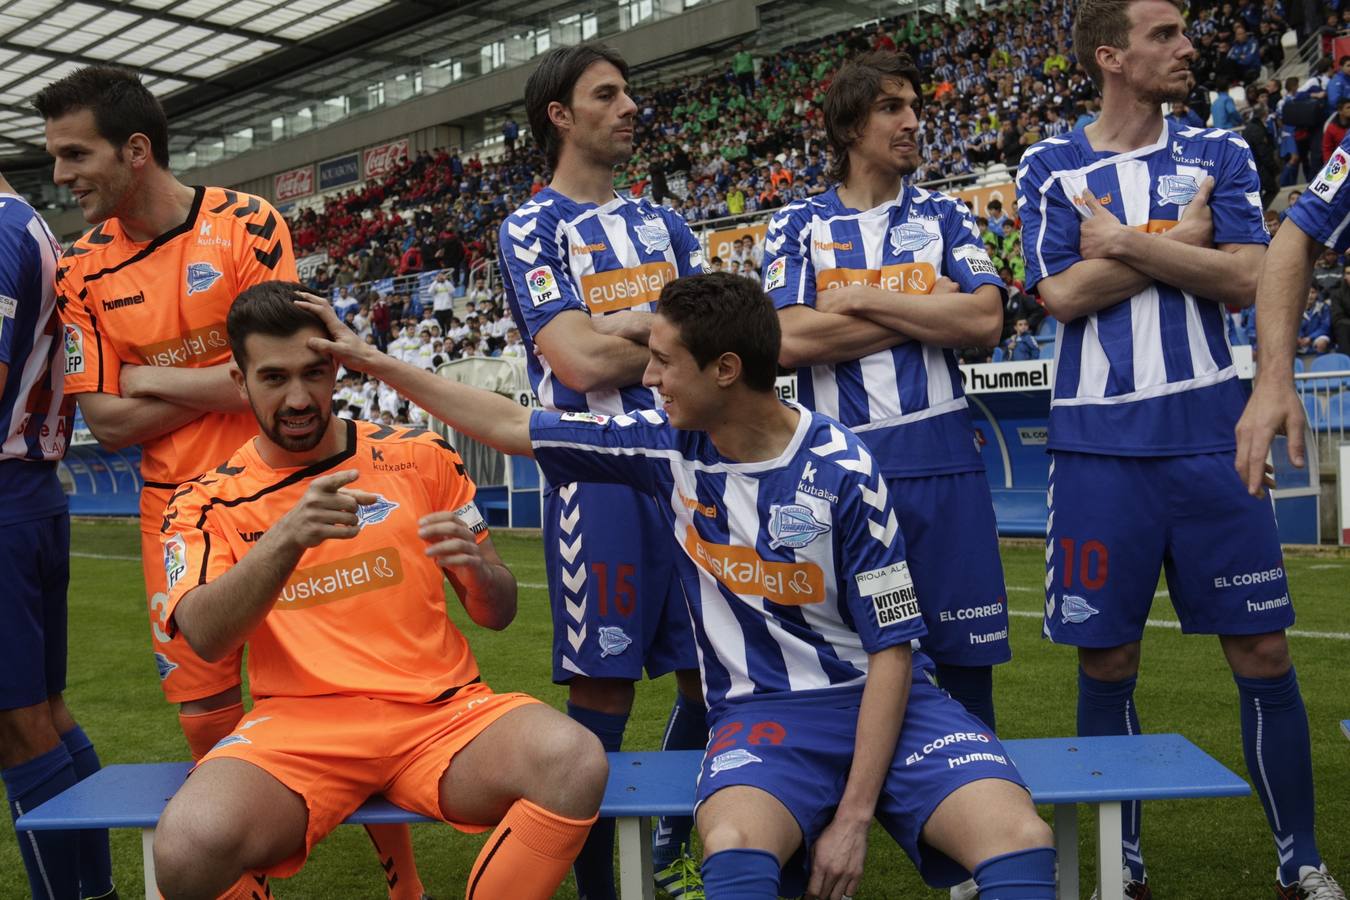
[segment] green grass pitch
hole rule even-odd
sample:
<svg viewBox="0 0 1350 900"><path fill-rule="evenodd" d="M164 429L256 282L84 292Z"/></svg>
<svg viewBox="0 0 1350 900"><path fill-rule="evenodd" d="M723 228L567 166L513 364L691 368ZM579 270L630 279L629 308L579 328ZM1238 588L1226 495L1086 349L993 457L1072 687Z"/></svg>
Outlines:
<svg viewBox="0 0 1350 900"><path fill-rule="evenodd" d="M188 758L173 709L162 701L148 645L135 523L94 520L73 525L68 703L95 742L104 763L176 760ZM1288 559L1299 619L1291 640L1310 719L1317 792L1318 833L1325 859L1344 884L1350 877L1350 746L1336 725L1350 714L1350 555L1328 554ZM1269 897L1276 857L1258 800L1252 798L1149 803L1144 828L1145 855L1158 897L1197 900ZM1215 638L1189 637L1163 624L1148 629L1137 698L1146 731L1179 731L1245 778L1234 686ZM1039 638L1043 551L1033 543L1004 546L1015 659L997 670L995 687L1003 737L1062 736L1074 733L1076 686L1074 652ZM540 540L529 535L497 534L496 543L521 584L519 619L504 633L489 633L469 625L451 594L450 614L469 636L487 681L499 689L525 690L561 708L565 691L550 682L550 629ZM341 827L320 846L298 877L273 885L279 898L383 898L386 890L373 853L361 829ZM467 873L485 836L464 836L443 825L413 828L419 865L428 889L441 900L462 897ZM860 898L934 898L947 896L923 887L905 856L875 827ZM657 749L674 690L672 678L640 684L625 749ZM113 832L115 879L123 899L141 897L139 834L124 830ZM26 897L27 888L12 829L0 827L0 899ZM1092 860L1096 827L1085 810L1080 816L1083 859ZM1156 620L1175 618L1164 597L1153 608ZM557 896L576 897L569 879Z"/></svg>

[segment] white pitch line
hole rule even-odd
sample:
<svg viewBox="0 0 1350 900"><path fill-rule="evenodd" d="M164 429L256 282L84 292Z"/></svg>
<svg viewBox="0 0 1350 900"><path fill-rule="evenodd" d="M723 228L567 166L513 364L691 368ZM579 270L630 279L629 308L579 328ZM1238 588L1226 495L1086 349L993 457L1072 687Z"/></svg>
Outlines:
<svg viewBox="0 0 1350 900"><path fill-rule="evenodd" d="M87 552L71 551L69 555L73 557L106 560L140 562L141 558L137 556L91 553Z"/></svg>
<svg viewBox="0 0 1350 900"><path fill-rule="evenodd" d="M1350 632L1322 632L1291 629L1286 631L1287 635L1295 637L1329 639L1335 640L1350 641ZM1172 620L1150 618L1146 622L1147 626L1176 630L1180 630L1181 625L1178 621ZM1028 618L1043 619L1043 613L1023 610L1009 610L1009 616Z"/></svg>
<svg viewBox="0 0 1350 900"><path fill-rule="evenodd" d="M1307 568L1310 570L1317 570L1340 569L1345 567L1345 564L1337 563L1330 564L1322 564L1312 565Z"/></svg>

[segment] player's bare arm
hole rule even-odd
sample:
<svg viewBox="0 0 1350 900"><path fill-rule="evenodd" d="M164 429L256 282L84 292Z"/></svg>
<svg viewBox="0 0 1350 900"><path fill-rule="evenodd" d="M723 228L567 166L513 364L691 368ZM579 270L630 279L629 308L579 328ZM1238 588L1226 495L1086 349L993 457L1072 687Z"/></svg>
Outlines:
<svg viewBox="0 0 1350 900"><path fill-rule="evenodd" d="M862 877L868 833L882 785L895 754L908 697L912 668L912 652L909 644L900 644L869 656L868 673L859 711L853 760L843 794L832 821L812 847L811 877L806 897L832 900L856 893Z"/></svg>
<svg viewBox="0 0 1350 900"><path fill-rule="evenodd" d="M195 368L122 365L119 375L119 385L122 397L133 399L157 398L190 409L206 412L244 412L249 408L229 374L232 363L223 363L214 366Z"/></svg>
<svg viewBox="0 0 1350 900"><path fill-rule="evenodd" d="M344 470L315 479L293 508L262 536L249 553L221 576L186 593L174 610L173 621L202 659L215 661L243 644L251 632L265 619L304 552L328 540L344 540L356 537L360 530L357 513L358 505L377 502L377 495L348 487L358 476L357 470Z"/></svg>
<svg viewBox="0 0 1350 900"><path fill-rule="evenodd" d="M555 375L569 388L581 392L617 389L640 381L649 356L644 339L641 343L626 336L605 333L608 329L622 327L625 323L604 324L597 328L596 322L627 317L633 313L604 317L598 320L578 310L569 310L558 314L535 336L536 344L547 360Z"/></svg>
<svg viewBox="0 0 1350 900"><path fill-rule="evenodd" d="M817 310L865 318L923 343L943 347L992 346L998 342L1003 323L1002 302L999 289L991 285L981 285L972 293L962 293L954 281L941 276L930 294L919 294L896 292L868 285L850 285L821 292L817 297Z"/></svg>
<svg viewBox="0 0 1350 900"><path fill-rule="evenodd" d="M1275 434L1287 435L1290 460L1297 468L1305 465L1305 439L1306 413L1294 386L1293 365L1298 331L1314 260L1324 248L1290 219L1286 219L1272 240L1260 272L1257 290L1257 326L1261 339L1257 349L1257 371L1251 396L1236 429L1237 446L1235 465L1249 492L1260 497L1266 478L1266 460Z"/></svg>
<svg viewBox="0 0 1350 900"><path fill-rule="evenodd" d="M1114 238L1111 256L1155 280L1177 287L1194 295L1240 307L1250 306L1255 300L1257 275L1266 248L1259 244L1220 244L1212 247L1213 227L1209 201L1214 185L1214 178L1206 178L1176 226L1166 234L1182 231L1171 240L1159 242L1155 236L1121 226L1111 230ZM1098 205L1095 197L1090 202Z"/></svg>
<svg viewBox="0 0 1350 900"><path fill-rule="evenodd" d="M505 629L514 618L517 607L517 587L515 579L498 554L489 536L479 543L471 530L450 511L437 511L419 519L419 535L428 545L424 552L442 568L471 619L478 625L495 630Z"/></svg>
<svg viewBox="0 0 1350 900"><path fill-rule="evenodd" d="M201 417L205 410L191 408L156 398L128 398L106 393L91 391L77 394L78 404L93 435L106 450L117 450L168 434Z"/></svg>
<svg viewBox="0 0 1350 900"><path fill-rule="evenodd" d="M330 354L346 367L365 372L390 385L420 407L457 430L510 455L534 457L529 434L530 411L506 397L439 377L427 371L395 359L358 339L355 334L338 320L330 305L316 297L296 303L321 318L333 339L310 338L309 345L314 351Z"/></svg>
<svg viewBox="0 0 1350 900"><path fill-rule="evenodd" d="M864 317L824 311L801 305L780 309L779 317L782 334L779 363L788 368L849 362L906 342L909 338L892 329ZM824 297L827 292L822 292L818 297Z"/></svg>
<svg viewBox="0 0 1350 900"><path fill-rule="evenodd" d="M1156 280L1163 280L1189 291L1191 287L1156 274L1157 258L1172 258L1179 248L1212 249L1212 217L1207 201L1214 182L1207 179L1175 227L1162 235L1149 235L1125 226L1088 191L1077 199L1090 213L1080 224L1079 251L1083 259L1062 272L1041 280L1036 287L1048 311L1059 321L1066 322L1098 311L1133 296ZM1202 297L1214 293L1217 280L1212 272L1203 283ZM1211 258L1225 267L1234 265L1230 256ZM1129 243L1130 252L1120 249L1122 243ZM1177 275L1171 268L1167 268L1169 275ZM1142 254L1145 261L1135 265Z"/></svg>
<svg viewBox="0 0 1350 900"><path fill-rule="evenodd" d="M598 334L623 338L646 347L649 336L654 313L636 310L630 310L619 314L591 317L590 322L592 329Z"/></svg>

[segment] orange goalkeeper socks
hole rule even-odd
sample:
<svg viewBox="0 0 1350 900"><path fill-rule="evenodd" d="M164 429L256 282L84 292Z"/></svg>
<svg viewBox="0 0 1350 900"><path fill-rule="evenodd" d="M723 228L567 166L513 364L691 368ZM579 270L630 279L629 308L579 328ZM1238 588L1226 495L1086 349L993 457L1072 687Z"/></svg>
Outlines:
<svg viewBox="0 0 1350 900"><path fill-rule="evenodd" d="M419 876L414 858L410 828L405 824L366 825L365 830L376 851L387 881L389 900L420 900L425 890Z"/></svg>
<svg viewBox="0 0 1350 900"><path fill-rule="evenodd" d="M190 714L179 713L179 722L193 757L194 761L198 761L210 751L218 741L230 734L244 714L242 702L204 713Z"/></svg>
<svg viewBox="0 0 1350 900"><path fill-rule="evenodd" d="M507 812L482 849L471 871L466 896L467 900L544 900L549 899L565 877L597 817L581 820L570 819L549 811L521 798Z"/></svg>

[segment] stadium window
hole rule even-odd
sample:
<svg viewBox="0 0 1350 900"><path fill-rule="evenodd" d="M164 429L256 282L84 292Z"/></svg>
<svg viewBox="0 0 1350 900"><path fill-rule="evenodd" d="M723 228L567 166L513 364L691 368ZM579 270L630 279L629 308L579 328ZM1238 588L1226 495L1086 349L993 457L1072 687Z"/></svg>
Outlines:
<svg viewBox="0 0 1350 900"><path fill-rule="evenodd" d="M483 46L480 51L481 67L481 74L485 74L503 65L505 61L505 41L497 40Z"/></svg>
<svg viewBox="0 0 1350 900"><path fill-rule="evenodd" d="M621 15L621 29L627 29L652 17L653 13L653 0L631 0L631 2L624 2L620 3Z"/></svg>
<svg viewBox="0 0 1350 900"><path fill-rule="evenodd" d="M382 106L385 101L385 86L383 82L377 82L368 85L366 89L366 103L367 107L371 107Z"/></svg>
<svg viewBox="0 0 1350 900"><path fill-rule="evenodd" d="M270 124L272 139L274 142L284 139L286 132L284 116L276 116L271 119Z"/></svg>

